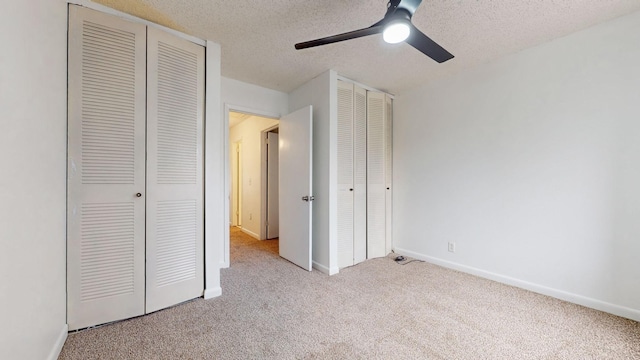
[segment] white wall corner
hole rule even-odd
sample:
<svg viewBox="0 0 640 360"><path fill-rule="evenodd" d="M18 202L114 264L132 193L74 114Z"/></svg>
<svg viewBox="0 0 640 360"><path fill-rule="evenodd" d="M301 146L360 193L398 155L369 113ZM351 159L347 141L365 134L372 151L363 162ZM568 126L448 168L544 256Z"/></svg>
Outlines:
<svg viewBox="0 0 640 360"><path fill-rule="evenodd" d="M329 270L328 276L329 275L331 276L339 273L339 269L336 265L335 267L331 267Z"/></svg>
<svg viewBox="0 0 640 360"><path fill-rule="evenodd" d="M207 300L218 297L222 295L222 291L221 287L215 287L217 288L207 289L204 292L204 299Z"/></svg>
<svg viewBox="0 0 640 360"><path fill-rule="evenodd" d="M430 256L404 249L395 247L393 251L397 254L414 258L433 264L473 275L508 285L513 286L558 299L619 316L637 321L640 321L640 309L634 309L606 302L596 299L548 287L534 283L491 272L442 259Z"/></svg>
<svg viewBox="0 0 640 360"><path fill-rule="evenodd" d="M59 356L67 338L68 334L68 325L64 324L52 349L48 357L46 358L49 360L54 360L58 359Z"/></svg>
<svg viewBox="0 0 640 360"><path fill-rule="evenodd" d="M313 260L312 264L312 268L317 270L323 273L331 276L336 274L340 271L338 267L328 267L321 264Z"/></svg>

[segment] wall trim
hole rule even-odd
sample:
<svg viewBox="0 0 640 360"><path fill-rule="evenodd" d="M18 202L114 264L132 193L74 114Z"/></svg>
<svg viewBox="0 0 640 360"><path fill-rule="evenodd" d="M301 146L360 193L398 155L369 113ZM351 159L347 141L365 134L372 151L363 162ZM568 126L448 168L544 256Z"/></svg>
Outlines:
<svg viewBox="0 0 640 360"><path fill-rule="evenodd" d="M312 261L312 268L313 268L323 273L331 276L336 274L339 272L339 268L335 267L330 268L316 262L317 261Z"/></svg>
<svg viewBox="0 0 640 360"><path fill-rule="evenodd" d="M408 256L447 268L459 271L520 288L583 306L640 322L640 309L634 309L569 292L557 289L491 272L458 263L449 261L400 248L394 246L394 252L400 255Z"/></svg>
<svg viewBox="0 0 640 360"><path fill-rule="evenodd" d="M259 235L243 227L242 229L241 227L241 231L246 234L256 239L256 240L260 240L260 239Z"/></svg>
<svg viewBox="0 0 640 360"><path fill-rule="evenodd" d="M204 294L204 299L207 300L218 297L222 295L222 291L221 287L215 287L217 288L209 289L205 289Z"/></svg>
<svg viewBox="0 0 640 360"><path fill-rule="evenodd" d="M49 356L46 358L49 360L57 360L65 343L68 335L68 324L64 324L53 347L50 352Z"/></svg>

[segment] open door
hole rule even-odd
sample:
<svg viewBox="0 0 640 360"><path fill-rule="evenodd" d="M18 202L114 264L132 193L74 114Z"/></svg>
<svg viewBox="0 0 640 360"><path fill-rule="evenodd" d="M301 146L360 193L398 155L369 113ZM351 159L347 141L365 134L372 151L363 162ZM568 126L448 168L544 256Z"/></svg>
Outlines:
<svg viewBox="0 0 640 360"><path fill-rule="evenodd" d="M278 150L279 146L279 134L271 131L266 134L267 138L267 227L266 231L267 235L266 239L274 239L279 237L279 198L278 194L279 190L279 168L278 164L279 160Z"/></svg>
<svg viewBox="0 0 640 360"><path fill-rule="evenodd" d="M308 271L312 270L312 249L311 245L312 217L312 107L308 106L281 118L279 126L279 202L280 216L279 228L280 232L279 245L279 255Z"/></svg>

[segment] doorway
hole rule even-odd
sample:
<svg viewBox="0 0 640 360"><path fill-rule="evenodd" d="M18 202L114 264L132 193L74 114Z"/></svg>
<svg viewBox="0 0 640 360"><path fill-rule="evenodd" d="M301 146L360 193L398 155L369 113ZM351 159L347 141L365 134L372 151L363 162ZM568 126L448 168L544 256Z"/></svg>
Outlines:
<svg viewBox="0 0 640 360"><path fill-rule="evenodd" d="M235 107L227 104L225 108L228 135L225 136L226 168L225 192L228 196L226 201L227 215L231 213L233 186L234 182L240 182L241 202L241 231L257 240L264 240L267 236L267 181L263 181L267 170L266 161L262 160L266 153L262 148L261 134L278 128L278 218L286 218L287 222L278 228L279 250L280 256L306 270L311 271L312 259L311 238L312 230L312 203L315 199L312 193L312 144L313 106L307 106L279 118L260 116L250 110ZM232 145L241 138L242 165L241 178L236 181L231 166ZM230 267L230 228L226 227L225 238L222 244L222 267ZM263 121L256 126L255 121Z"/></svg>
<svg viewBox="0 0 640 360"><path fill-rule="evenodd" d="M230 225L237 228L244 233L258 240L274 239L278 237L278 142L277 137L279 120L254 114L237 111L229 110L229 141L230 199L229 203Z"/></svg>

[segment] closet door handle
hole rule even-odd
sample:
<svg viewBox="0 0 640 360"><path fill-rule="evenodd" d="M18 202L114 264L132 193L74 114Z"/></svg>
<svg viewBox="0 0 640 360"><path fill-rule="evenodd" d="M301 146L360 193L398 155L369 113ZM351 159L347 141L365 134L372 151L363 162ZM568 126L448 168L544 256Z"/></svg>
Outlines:
<svg viewBox="0 0 640 360"><path fill-rule="evenodd" d="M137 197L141 197L142 195L142 193L138 193L140 192L136 193L135 197L136 196Z"/></svg>

